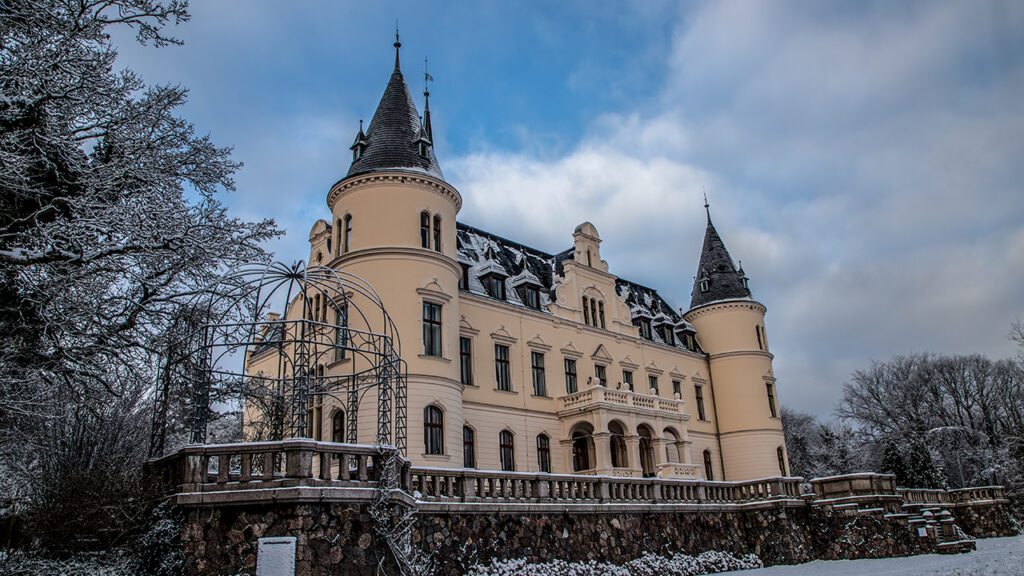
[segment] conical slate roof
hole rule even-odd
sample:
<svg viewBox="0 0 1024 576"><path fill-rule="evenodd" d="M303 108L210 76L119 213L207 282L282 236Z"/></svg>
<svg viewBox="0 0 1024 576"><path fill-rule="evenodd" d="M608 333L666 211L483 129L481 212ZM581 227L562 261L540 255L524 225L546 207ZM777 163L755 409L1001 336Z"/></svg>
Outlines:
<svg viewBox="0 0 1024 576"><path fill-rule="evenodd" d="M396 43L396 61L394 70L366 133L362 151L351 165L346 177L369 172L391 170L399 170L421 172L442 180L443 175L434 154L432 144L428 144L424 155L420 154L418 141L423 134L418 113L400 69L397 50L400 44ZM358 138L353 148L360 145Z"/></svg>
<svg viewBox="0 0 1024 576"><path fill-rule="evenodd" d="M751 298L751 293L749 288L745 286L742 280L745 276L737 270L721 238L714 227L708 214L707 225L701 255L692 293L690 309L693 309L715 301L744 298ZM702 290L701 284L704 279L708 281L707 290Z"/></svg>

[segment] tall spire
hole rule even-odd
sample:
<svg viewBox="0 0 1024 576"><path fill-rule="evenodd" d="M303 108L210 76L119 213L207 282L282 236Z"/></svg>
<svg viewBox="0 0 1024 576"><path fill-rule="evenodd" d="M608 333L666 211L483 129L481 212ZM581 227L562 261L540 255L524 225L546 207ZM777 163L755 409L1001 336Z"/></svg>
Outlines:
<svg viewBox="0 0 1024 576"><path fill-rule="evenodd" d="M421 120L401 71L399 63L399 51L401 44L396 26L395 42L396 58L394 70L364 136L357 135L357 142L353 146L353 160L346 176L352 176L363 173L394 170L418 172L443 180L443 175L435 156L430 138L425 131L430 129L428 117Z"/></svg>
<svg viewBox="0 0 1024 576"><path fill-rule="evenodd" d="M707 215L707 222L703 246L691 296L691 309L717 301L750 298L751 294L746 282L747 278L742 269L738 271L711 220L709 206L705 194L705 207Z"/></svg>
<svg viewBox="0 0 1024 576"><path fill-rule="evenodd" d="M429 100L429 82L434 80L428 71L428 60L425 56L424 61L424 92L423 94L425 99L424 120L424 129L426 137L432 141L432 132L430 119Z"/></svg>

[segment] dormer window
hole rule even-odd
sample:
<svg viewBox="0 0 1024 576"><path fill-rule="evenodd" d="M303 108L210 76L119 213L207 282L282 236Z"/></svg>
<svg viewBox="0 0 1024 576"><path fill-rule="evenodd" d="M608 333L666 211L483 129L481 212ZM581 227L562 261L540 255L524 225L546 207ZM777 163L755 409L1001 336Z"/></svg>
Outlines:
<svg viewBox="0 0 1024 576"><path fill-rule="evenodd" d="M490 273L480 278L482 285L489 296L501 300L506 300L505 283L505 277L495 273Z"/></svg>
<svg viewBox="0 0 1024 576"><path fill-rule="evenodd" d="M466 264L460 263L460 267L462 273L459 280L459 289L469 291L469 277L470 267Z"/></svg>
<svg viewBox="0 0 1024 576"><path fill-rule="evenodd" d="M672 326L667 324L663 324L658 327L658 331L661 338L667 345L671 346L675 346L675 336L674 331Z"/></svg>
<svg viewBox="0 0 1024 576"><path fill-rule="evenodd" d="M710 287L710 280L706 278L700 281L700 289L702 293L707 293Z"/></svg>
<svg viewBox="0 0 1024 576"><path fill-rule="evenodd" d="M427 156L428 144L425 142L420 141L418 145L418 151L420 156L425 157Z"/></svg>
<svg viewBox="0 0 1024 576"><path fill-rule="evenodd" d="M648 340L652 339L651 323L649 319L645 318L639 318L638 323L640 337Z"/></svg>
<svg viewBox="0 0 1024 576"><path fill-rule="evenodd" d="M540 292L538 286L527 284L522 287L522 298L525 305L534 309L540 309Z"/></svg>
<svg viewBox="0 0 1024 576"><path fill-rule="evenodd" d="M748 278L744 276L740 278L740 282L743 288L745 289L749 289L748 284Z"/></svg>
<svg viewBox="0 0 1024 576"><path fill-rule="evenodd" d="M363 149L361 145L358 145L353 148L353 161L356 161L360 159L362 154L362 149Z"/></svg>

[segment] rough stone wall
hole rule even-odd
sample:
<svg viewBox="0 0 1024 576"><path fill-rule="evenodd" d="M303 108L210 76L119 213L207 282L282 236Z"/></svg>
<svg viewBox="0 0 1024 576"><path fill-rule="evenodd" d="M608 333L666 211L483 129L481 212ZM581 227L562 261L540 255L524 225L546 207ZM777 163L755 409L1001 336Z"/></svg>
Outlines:
<svg viewBox="0 0 1024 576"><path fill-rule="evenodd" d="M935 551L935 541L918 537L904 519L817 507L792 501L743 510L729 508L664 512L618 511L603 512L600 506L575 511L529 512L520 513L420 511L413 534L414 546L434 560L437 574L462 575L471 565L498 559L526 557L531 563L552 560L626 562L648 552L670 554L679 551L695 555L707 550L757 554L766 565L799 563L819 559L847 559L904 556ZM324 504L265 504L259 505L187 508L181 536L187 574L254 574L259 537L294 536L297 540L296 576L336 574L361 576L375 574L380 556L385 555L386 574L399 574L375 531L366 505ZM972 537L996 537L1017 533L1004 505L988 505L951 508L959 526Z"/></svg>
<svg viewBox="0 0 1024 576"><path fill-rule="evenodd" d="M376 535L366 505L324 504L279 504L200 508L187 509L181 535L185 564L185 573L190 575L223 574L256 574L257 540L262 537L296 536L296 574L300 576L318 576L330 574L365 576L376 574L379 556L387 550ZM390 563L384 566L387 574L398 574L398 570Z"/></svg>
<svg viewBox="0 0 1024 576"><path fill-rule="evenodd" d="M1009 512L1009 506L1001 504L989 504L987 505L970 505L948 508L955 519L956 524L968 535L974 538L985 538L1011 536L1020 533L1020 527L1016 525Z"/></svg>
<svg viewBox="0 0 1024 576"><path fill-rule="evenodd" d="M707 550L721 550L738 554L755 553L768 565L805 562L817 559L845 559L902 556L933 551L935 543L916 536L904 522L879 515L842 515L802 506L791 508L781 507L742 511L699 511L644 513L542 513L422 514L414 540L421 550L431 555L441 575L461 574L474 563L487 563L494 559L525 557L533 563L559 558L574 561L596 560L622 564L647 552L668 554L681 551L694 555Z"/></svg>

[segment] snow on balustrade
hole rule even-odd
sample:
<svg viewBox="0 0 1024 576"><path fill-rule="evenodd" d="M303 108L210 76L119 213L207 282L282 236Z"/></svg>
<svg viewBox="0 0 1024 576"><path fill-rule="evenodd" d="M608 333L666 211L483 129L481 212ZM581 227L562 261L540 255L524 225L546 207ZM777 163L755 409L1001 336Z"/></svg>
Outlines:
<svg viewBox="0 0 1024 576"><path fill-rule="evenodd" d="M609 476L589 476L507 472L463 469L414 468L410 471L412 486L420 502L469 503L591 504L597 503L652 504L690 503L695 504L745 503L778 499L794 499L801 497L800 484L803 479L779 477L737 483L657 478L632 478Z"/></svg>

